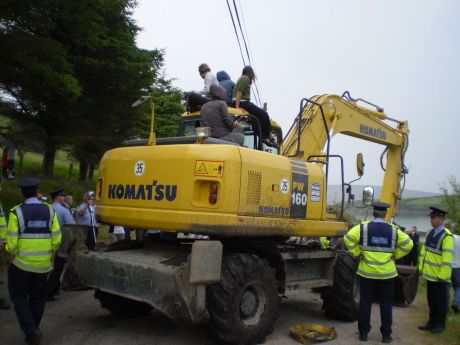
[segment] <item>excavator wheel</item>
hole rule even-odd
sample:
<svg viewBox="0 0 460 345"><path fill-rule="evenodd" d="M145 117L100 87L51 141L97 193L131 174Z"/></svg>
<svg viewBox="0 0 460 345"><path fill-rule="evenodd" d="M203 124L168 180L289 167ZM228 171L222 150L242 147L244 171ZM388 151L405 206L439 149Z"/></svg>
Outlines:
<svg viewBox="0 0 460 345"><path fill-rule="evenodd" d="M233 254L223 257L221 277L220 282L207 287L207 309L210 315L209 334L221 344L241 345L263 343L267 335L273 331L273 325L278 316L279 303L278 288L279 284L272 269L266 260L250 254Z"/></svg>
<svg viewBox="0 0 460 345"><path fill-rule="evenodd" d="M327 317L343 321L352 322L357 320L359 308L359 281L356 275L357 267L357 263L354 257L349 253L344 251L340 251L337 256L334 268L333 286L329 290L324 292L322 296L323 300L323 308Z"/></svg>
<svg viewBox="0 0 460 345"><path fill-rule="evenodd" d="M95 298L99 300L102 308L108 309L113 316L126 318L131 317L143 316L148 315L153 308L150 305L105 292L98 289L95 289Z"/></svg>

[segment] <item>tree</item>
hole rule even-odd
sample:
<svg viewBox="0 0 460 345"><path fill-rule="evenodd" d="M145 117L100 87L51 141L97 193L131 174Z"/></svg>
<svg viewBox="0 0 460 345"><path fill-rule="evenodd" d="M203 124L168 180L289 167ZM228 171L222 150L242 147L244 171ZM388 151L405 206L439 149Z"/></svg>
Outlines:
<svg viewBox="0 0 460 345"><path fill-rule="evenodd" d="M17 119L26 120L37 128L36 137L45 144L44 165L44 171L47 175L52 173L55 151L58 144L68 128L62 114L66 107L77 99L82 91L77 79L74 74L73 65L67 60L67 48L62 43L55 40L51 34L56 28L56 1L45 0L41 1L28 0L18 1L5 0L0 3L0 103L7 107L6 115Z"/></svg>
<svg viewBox="0 0 460 345"><path fill-rule="evenodd" d="M142 94L150 94L163 61L163 52L159 50L144 50L136 47L135 39L139 30L132 17L132 11L136 4L136 0L114 0L110 1L72 0L17 1L5 0L0 5L0 44L2 51L0 58L0 102L8 107L7 116L18 119L26 119L37 128L35 135L44 145L43 174L52 176L56 149L71 144L73 148L72 153L79 161L82 169L81 176L87 174L88 169L98 161L103 152L125 140L137 136L146 116L140 109L131 109L130 104Z"/></svg>
<svg viewBox="0 0 460 345"><path fill-rule="evenodd" d="M443 183L440 188L444 195L444 203L447 207L448 214L447 216L449 220L459 226L460 222L460 184L454 176L447 176L447 183Z"/></svg>

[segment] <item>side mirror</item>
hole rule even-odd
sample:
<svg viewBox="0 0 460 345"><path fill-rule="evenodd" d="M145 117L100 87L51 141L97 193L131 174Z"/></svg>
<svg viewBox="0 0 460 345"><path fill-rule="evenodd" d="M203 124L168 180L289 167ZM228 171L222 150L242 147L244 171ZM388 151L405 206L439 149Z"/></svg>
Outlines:
<svg viewBox="0 0 460 345"><path fill-rule="evenodd" d="M366 186L363 190L363 197L362 195L363 204L367 206L371 206L373 202L374 194L374 190L372 187L368 186Z"/></svg>
<svg viewBox="0 0 460 345"><path fill-rule="evenodd" d="M359 177L363 176L364 172L364 165L365 165L363 161L363 155L362 153L358 153L357 156L357 172Z"/></svg>

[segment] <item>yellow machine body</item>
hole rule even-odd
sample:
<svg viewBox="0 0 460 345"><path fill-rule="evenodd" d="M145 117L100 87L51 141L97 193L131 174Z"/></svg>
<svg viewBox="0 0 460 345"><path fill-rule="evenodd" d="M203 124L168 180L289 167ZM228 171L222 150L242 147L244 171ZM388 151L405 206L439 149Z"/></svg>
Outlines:
<svg viewBox="0 0 460 345"><path fill-rule="evenodd" d="M231 145L197 144L124 147L107 151L101 161L97 189L98 217L106 223L119 224L140 229L156 229L164 231L206 234L216 236L335 236L343 234L347 227L346 223L328 220L325 213L326 199L324 171L318 164L295 161L265 152ZM218 191L214 204L210 197L211 191Z"/></svg>
<svg viewBox="0 0 460 345"><path fill-rule="evenodd" d="M373 110L357 105L357 100L333 95L312 97L302 109L279 149L274 149L245 143L246 148L223 142L216 144L205 139L185 144L181 141L119 148L106 152L101 161L97 186L98 218L106 223L144 229L202 234L214 236L323 236L330 237L343 235L349 225L326 212L327 195L327 164L329 160L328 143L335 134L341 133L386 146L387 156L381 199L392 206L387 215L388 220L397 213L397 202L401 193L400 179L406 173L403 160L407 146L408 122L391 119L379 108ZM199 112L182 116L181 123L182 139L192 136L195 128L199 125ZM228 108L232 115L242 115L242 121L250 115L238 109ZM272 120L273 130L281 141L281 128ZM391 120L397 123L396 129L383 121ZM257 142L257 134L253 131L251 142Z"/></svg>

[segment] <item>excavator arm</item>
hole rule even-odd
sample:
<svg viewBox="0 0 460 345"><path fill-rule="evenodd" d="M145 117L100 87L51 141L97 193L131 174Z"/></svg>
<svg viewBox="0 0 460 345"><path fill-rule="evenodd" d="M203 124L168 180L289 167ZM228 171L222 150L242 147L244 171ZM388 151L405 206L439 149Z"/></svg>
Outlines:
<svg viewBox="0 0 460 345"><path fill-rule="evenodd" d="M360 100L356 100L350 97L347 91L342 97L331 95L316 96L311 99L302 99L300 112L285 138L281 150L282 155L302 161L307 161L314 157L324 156L323 162L328 163L329 155L329 147L331 139L334 135L340 133L378 144L384 145L387 153L385 172L380 200L388 203L392 206L387 213L387 221L397 214L397 203L401 195L401 179L407 171L404 165L404 157L408 144L407 136L409 132L407 121L398 121L387 116L380 107L374 106L375 110L357 104ZM397 124L395 128L383 121L391 121ZM326 177L328 176L328 164L325 163Z"/></svg>

